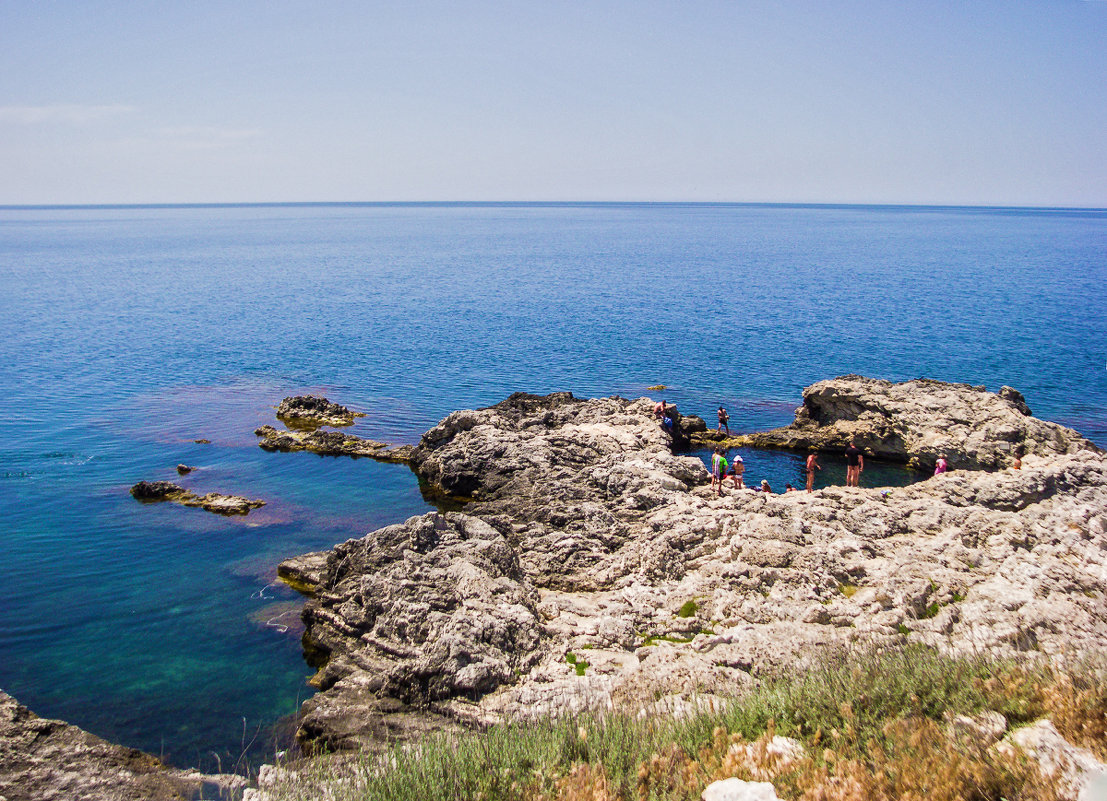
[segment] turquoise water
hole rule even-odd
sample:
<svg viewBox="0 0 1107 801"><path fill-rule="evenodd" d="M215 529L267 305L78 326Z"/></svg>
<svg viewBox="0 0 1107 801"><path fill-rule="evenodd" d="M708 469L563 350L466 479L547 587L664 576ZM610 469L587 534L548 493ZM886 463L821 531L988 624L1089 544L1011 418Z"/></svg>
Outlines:
<svg viewBox="0 0 1107 801"><path fill-rule="evenodd" d="M0 566L0 686L39 712L185 764L228 767L244 754L253 762L273 748L281 723L309 693L296 630L281 631L292 595L272 584L275 563L287 556L323 547L428 509L406 467L355 460L262 452L252 433L284 395L315 391L366 412L354 434L409 443L453 409L493 404L514 391L571 390L580 396L660 394L712 422L721 402L739 431L788 423L805 384L852 372L898 380L922 376L1021 389L1036 415L1064 423L1107 446L1107 211L621 204L365 205L0 209L0 406L7 434L0 443ZM225 519L196 509L136 503L126 490L139 479L173 479L200 492L219 490L267 499L268 505L244 518ZM795 456L745 452L749 479L797 483ZM173 467L181 461L199 469L179 480Z"/></svg>

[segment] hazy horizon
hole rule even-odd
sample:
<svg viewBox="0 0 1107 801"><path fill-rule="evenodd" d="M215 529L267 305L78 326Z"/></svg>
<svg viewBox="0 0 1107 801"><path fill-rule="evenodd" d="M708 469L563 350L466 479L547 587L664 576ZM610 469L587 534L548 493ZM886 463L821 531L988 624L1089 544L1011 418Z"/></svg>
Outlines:
<svg viewBox="0 0 1107 801"><path fill-rule="evenodd" d="M713 0L687 6L654 0L576 5L421 2L399 6L338 0L308 7L285 0L145 6L104 0L45 4L4 3L0 47L0 206L370 202L694 202L1064 208L1107 208L1107 46L1107 2L1096 0L979 0L970 4L924 0L909 4L854 0L833 4L804 0L731 3Z"/></svg>

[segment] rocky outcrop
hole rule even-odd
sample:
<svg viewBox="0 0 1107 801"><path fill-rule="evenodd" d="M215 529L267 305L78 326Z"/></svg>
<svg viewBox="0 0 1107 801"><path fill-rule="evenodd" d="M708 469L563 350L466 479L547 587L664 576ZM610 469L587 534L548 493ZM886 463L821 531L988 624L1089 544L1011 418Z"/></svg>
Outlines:
<svg viewBox="0 0 1107 801"><path fill-rule="evenodd" d="M130 488L131 495L138 500L146 502L170 501L184 506L199 508L222 515L246 515L251 510L265 505L266 501L212 492L200 496L173 483L165 481L141 481Z"/></svg>
<svg viewBox="0 0 1107 801"><path fill-rule="evenodd" d="M10 801L120 801L124 799L145 799L149 801L166 801L197 797L203 785L240 789L246 781L238 776L212 776L169 769L153 756L137 750L109 743L75 726L60 721L41 718L0 690L0 797Z"/></svg>
<svg viewBox="0 0 1107 801"><path fill-rule="evenodd" d="M301 430L281 431L269 425L265 425L255 430L255 435L261 437L260 448L271 451L307 451L323 455L336 455L358 457L364 456L382 461L404 462L409 460L412 450L411 446L391 446L386 443L369 440L341 432L314 430Z"/></svg>
<svg viewBox="0 0 1107 801"><path fill-rule="evenodd" d="M841 451L852 437L866 454L930 470L943 453L953 468L994 470L1010 466L1015 453L1049 456L1099 449L1076 432L1051 422L1033 418L1020 392L1005 386L996 395L983 387L921 379L898 383L852 375L819 382L804 390L802 403L791 426L730 439L729 445Z"/></svg>
<svg viewBox="0 0 1107 801"><path fill-rule="evenodd" d="M326 551L305 554L285 561L278 566L277 573L279 579L302 594L311 595L317 592L321 584L331 552Z"/></svg>
<svg viewBox="0 0 1107 801"><path fill-rule="evenodd" d="M644 520L649 511L686 496L690 489L710 480L698 458L672 455L673 439L652 415L653 404L647 399L631 401L619 397L582 401L565 392L542 397L518 393L498 405L484 409L455 412L425 434L412 454L411 464L425 483L447 494L478 502L481 516L501 515L510 520L524 570L536 586L595 590L615 579L597 568L629 541L635 524Z"/></svg>
<svg viewBox="0 0 1107 801"><path fill-rule="evenodd" d="M955 471L903 488L836 488L776 495L729 489L716 499L700 460L673 455L671 437L656 423L649 399L580 399L563 392L545 398L519 394L489 409L455 412L426 434L410 458L423 481L471 500L462 513L426 515L343 544L330 553L323 569L286 562L286 573L308 576L305 645L319 669L315 704L324 709L300 735L334 745L349 740L350 724L329 729L332 710L387 699L476 724L566 712L593 706L685 695L731 694L765 670L791 667L824 650L919 641L949 651L1056 660L1107 647L1107 457L1078 443L1049 455L1027 455L1020 471ZM918 430L924 442L940 433ZM944 396L946 387L921 386Z"/></svg>
<svg viewBox="0 0 1107 801"><path fill-rule="evenodd" d="M344 426L353 424L357 417L365 417L363 413L354 412L342 405L331 402L325 397L307 395L284 398L278 406L276 416L287 424L295 427L312 428L325 425L330 426Z"/></svg>
<svg viewBox="0 0 1107 801"><path fill-rule="evenodd" d="M431 513L337 546L311 580L316 590L303 615L307 630L303 639L309 662L321 666L312 683L326 691L304 707L300 736L336 749L357 740L373 741L383 730L415 727L418 732L446 724L410 708L454 697L479 698L532 667L539 653L540 627L536 611L537 592L525 582L516 551L501 531L473 516ZM282 565L282 575L310 576L314 556Z"/></svg>

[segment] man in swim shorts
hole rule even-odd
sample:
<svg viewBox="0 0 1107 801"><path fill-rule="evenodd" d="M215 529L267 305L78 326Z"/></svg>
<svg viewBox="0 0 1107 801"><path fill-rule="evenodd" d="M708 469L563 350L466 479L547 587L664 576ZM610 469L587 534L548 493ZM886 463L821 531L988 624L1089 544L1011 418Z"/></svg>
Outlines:
<svg viewBox="0 0 1107 801"><path fill-rule="evenodd" d="M728 437L730 436L729 427L729 416L724 407L720 406L718 409L718 424L717 433L721 433L724 427L726 428L726 432Z"/></svg>
<svg viewBox="0 0 1107 801"><path fill-rule="evenodd" d="M817 463L817 451L813 450L806 459L806 491L812 493L815 473L815 470L821 470L821 466Z"/></svg>
<svg viewBox="0 0 1107 801"><path fill-rule="evenodd" d="M856 445L852 437L845 451L845 455L847 460L847 486L852 487L859 487L859 478L864 466L862 451Z"/></svg>

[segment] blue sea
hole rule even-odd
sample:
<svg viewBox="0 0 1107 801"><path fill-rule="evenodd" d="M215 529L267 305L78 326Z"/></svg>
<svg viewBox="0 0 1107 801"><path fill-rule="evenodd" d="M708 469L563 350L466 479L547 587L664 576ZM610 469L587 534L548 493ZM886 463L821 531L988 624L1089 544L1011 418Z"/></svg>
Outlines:
<svg viewBox="0 0 1107 801"><path fill-rule="evenodd" d="M407 467L351 459L263 452L252 433L288 394L317 393L366 413L350 431L373 439L411 443L452 410L494 404L513 392L570 390L579 396L663 397L713 424L716 407L727 406L734 430L749 431L788 423L806 384L848 372L899 380L923 377L1021 389L1035 414L1076 429L1107 446L1107 210L674 204L311 204L255 206L0 208L0 404L5 430L0 445L0 686L43 716L62 718L112 740L159 754L174 764L226 770L256 764L288 740L288 718L310 694L296 626L296 596L275 583L275 564L431 509ZM169 504L140 504L127 491L141 479L172 479L198 492L225 491L268 501L248 517L226 518ZM801 482L800 461L790 454L744 451L748 481ZM904 483L915 478L899 467L874 465L865 482ZM831 459L820 481L843 481ZM178 462L197 469L178 479Z"/></svg>

